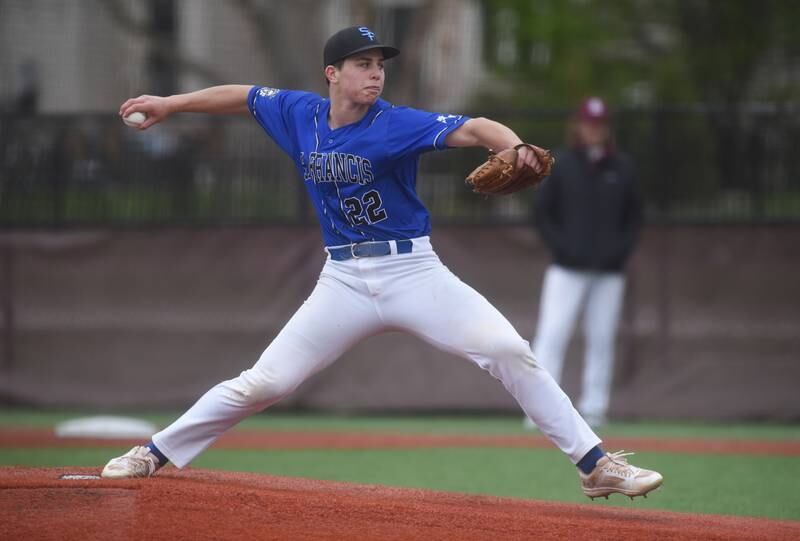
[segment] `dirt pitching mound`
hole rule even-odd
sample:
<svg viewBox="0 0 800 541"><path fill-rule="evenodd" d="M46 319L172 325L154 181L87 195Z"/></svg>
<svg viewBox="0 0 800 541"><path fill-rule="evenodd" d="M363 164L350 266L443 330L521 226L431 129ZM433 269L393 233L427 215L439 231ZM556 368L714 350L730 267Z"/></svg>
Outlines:
<svg viewBox="0 0 800 541"><path fill-rule="evenodd" d="M171 468L148 480L61 479L62 474L98 474L95 468L0 468L0 539L47 539L62 540L113 539L282 539L430 540L435 539L479 540L592 538L620 541L626 539L800 539L800 522L685 514L567 504L322 481L191 469L179 471Z"/></svg>

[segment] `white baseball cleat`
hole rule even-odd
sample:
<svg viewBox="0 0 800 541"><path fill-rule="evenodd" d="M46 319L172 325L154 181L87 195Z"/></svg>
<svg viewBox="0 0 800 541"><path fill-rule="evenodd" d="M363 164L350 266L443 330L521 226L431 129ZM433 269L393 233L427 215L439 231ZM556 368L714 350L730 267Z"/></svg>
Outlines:
<svg viewBox="0 0 800 541"><path fill-rule="evenodd" d="M637 496L646 497L647 493L660 487L663 481L662 475L657 472L635 467L629 464L624 457L634 454L619 451L614 453L608 453L598 461L594 470L589 475L579 471L583 493L592 499L596 497L607 497L613 493L619 493L628 496L632 499Z"/></svg>
<svg viewBox="0 0 800 541"><path fill-rule="evenodd" d="M111 459L104 468L101 475L104 478L120 479L123 478L144 478L152 476L160 467L159 461L150 451L148 447L142 446L135 446L130 451L119 457Z"/></svg>

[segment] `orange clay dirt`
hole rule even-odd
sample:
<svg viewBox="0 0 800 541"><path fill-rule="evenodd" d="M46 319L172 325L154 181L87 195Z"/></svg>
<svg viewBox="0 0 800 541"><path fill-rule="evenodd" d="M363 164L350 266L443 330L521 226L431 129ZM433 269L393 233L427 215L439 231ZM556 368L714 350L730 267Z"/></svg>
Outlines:
<svg viewBox="0 0 800 541"><path fill-rule="evenodd" d="M586 538L596 540L687 539L800 539L800 522L687 514L481 496L277 477L268 475L231 473L196 469L167 469L147 480L62 480L62 474L97 474L98 468L0 468L0 539L17 540L39 539L68 540L160 539L175 540L226 539L444 540L568 539Z"/></svg>
<svg viewBox="0 0 800 541"><path fill-rule="evenodd" d="M437 540L587 539L620 541L646 539L800 539L800 521L778 521L756 518L690 514L639 510L620 497L627 507L580 505L320 481L255 474L167 468L150 480L61 479L62 474L98 475L100 468L30 468L4 467L0 469L0 540L55 539L61 540L166 539L171 541L209 539L236 539ZM539 436L484 436L311 432L232 431L221 438L214 447L281 449L318 448L356 449L361 448L478 447L551 447ZM610 439L606 446L678 452L800 455L800 447L793 442ZM126 446L137 443L130 440L59 438L44 430L1 429L0 448Z"/></svg>

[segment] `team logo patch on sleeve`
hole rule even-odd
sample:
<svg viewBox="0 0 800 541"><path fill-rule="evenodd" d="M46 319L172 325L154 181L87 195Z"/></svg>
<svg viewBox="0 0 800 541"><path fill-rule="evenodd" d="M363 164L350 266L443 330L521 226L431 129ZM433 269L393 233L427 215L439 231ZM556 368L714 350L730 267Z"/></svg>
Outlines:
<svg viewBox="0 0 800 541"><path fill-rule="evenodd" d="M273 88L269 87L261 87L258 92L260 96L267 98L274 98L280 91L280 89Z"/></svg>
<svg viewBox="0 0 800 541"><path fill-rule="evenodd" d="M436 120L441 123L448 125L453 123L462 117L460 116L450 114L446 115L442 114L438 116Z"/></svg>

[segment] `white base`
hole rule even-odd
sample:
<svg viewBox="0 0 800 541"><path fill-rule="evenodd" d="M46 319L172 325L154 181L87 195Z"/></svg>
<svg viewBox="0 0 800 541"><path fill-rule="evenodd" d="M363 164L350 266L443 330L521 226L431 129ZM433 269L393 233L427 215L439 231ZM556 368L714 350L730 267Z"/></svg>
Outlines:
<svg viewBox="0 0 800 541"><path fill-rule="evenodd" d="M55 428L55 434L59 437L96 438L106 438L110 439L123 438L149 438L159 429L155 425L146 421L134 418L114 416L94 416L69 420L58 424Z"/></svg>

